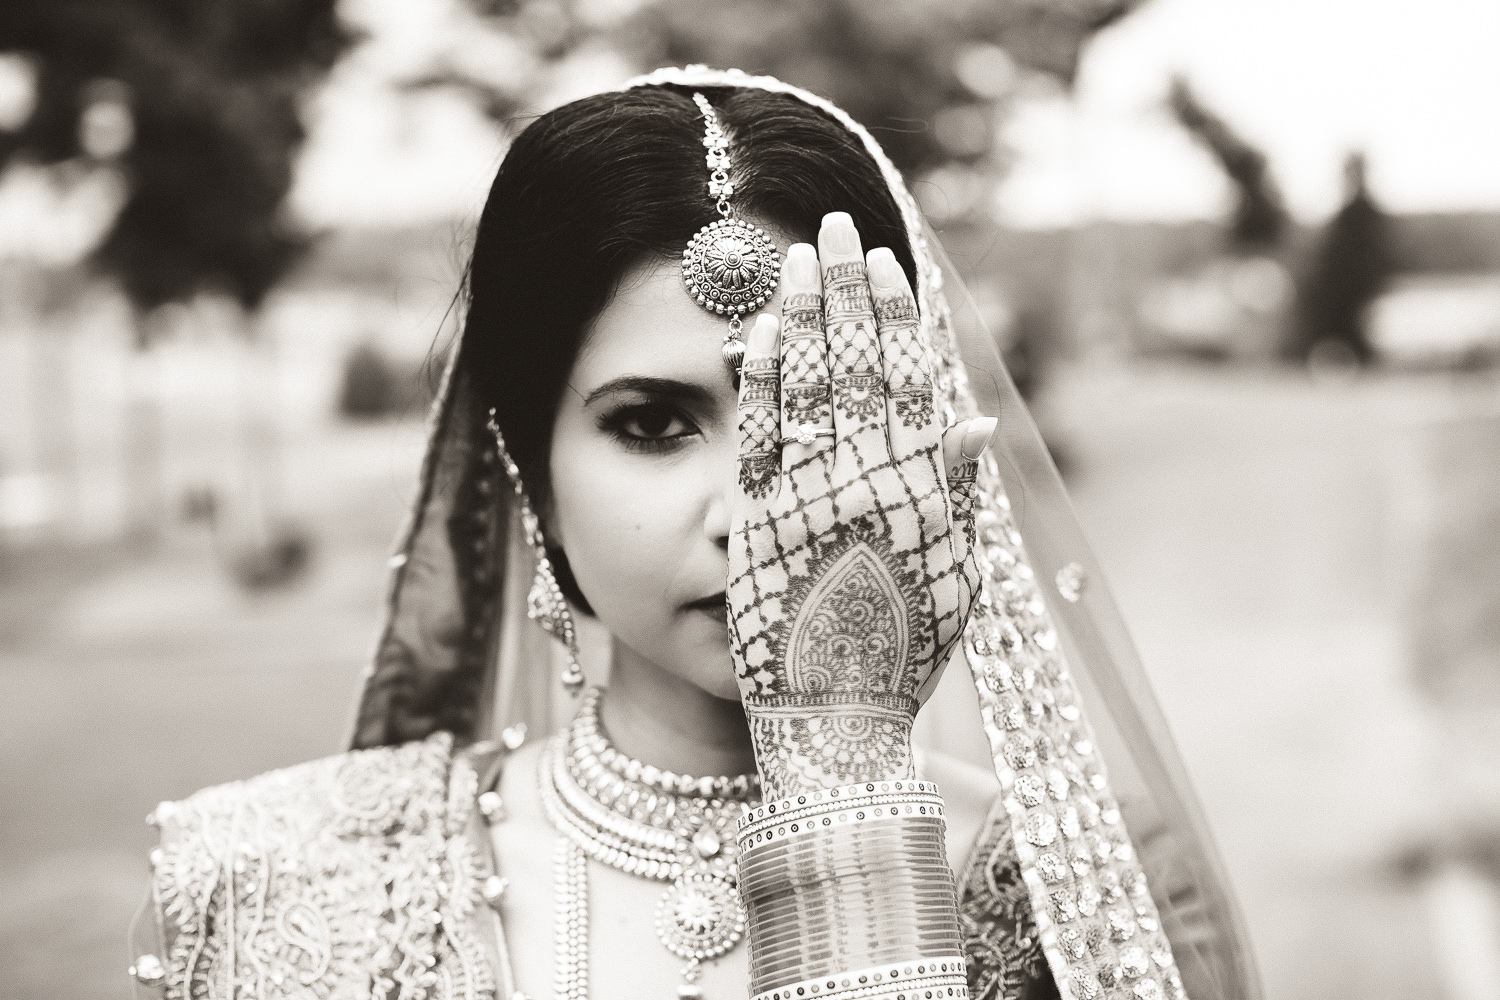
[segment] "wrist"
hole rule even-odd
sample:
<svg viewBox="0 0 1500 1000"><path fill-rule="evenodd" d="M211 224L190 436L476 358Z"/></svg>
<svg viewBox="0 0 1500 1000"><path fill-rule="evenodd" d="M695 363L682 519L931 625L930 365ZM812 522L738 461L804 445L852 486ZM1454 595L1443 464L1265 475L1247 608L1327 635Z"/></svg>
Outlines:
<svg viewBox="0 0 1500 1000"><path fill-rule="evenodd" d="M840 695L782 695L745 699L746 714L766 801L860 783L912 779L915 775L911 733L916 704L910 698L862 696L860 701Z"/></svg>

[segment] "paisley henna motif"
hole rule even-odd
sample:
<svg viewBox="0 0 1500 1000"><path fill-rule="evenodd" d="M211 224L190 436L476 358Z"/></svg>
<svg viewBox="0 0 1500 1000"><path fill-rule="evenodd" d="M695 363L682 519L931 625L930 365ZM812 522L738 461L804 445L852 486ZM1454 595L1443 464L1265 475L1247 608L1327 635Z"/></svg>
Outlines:
<svg viewBox="0 0 1500 1000"><path fill-rule="evenodd" d="M860 689L888 692L895 687L896 671L907 660L909 637L904 594L875 551L861 540L844 552L820 576L811 578L784 652L789 687L811 693L839 691L851 685Z"/></svg>

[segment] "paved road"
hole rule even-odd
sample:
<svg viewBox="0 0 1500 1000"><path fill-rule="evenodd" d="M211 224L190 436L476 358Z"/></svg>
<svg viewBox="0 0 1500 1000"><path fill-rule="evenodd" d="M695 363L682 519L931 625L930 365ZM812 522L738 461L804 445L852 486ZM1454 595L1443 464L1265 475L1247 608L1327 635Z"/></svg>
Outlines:
<svg viewBox="0 0 1500 1000"><path fill-rule="evenodd" d="M1063 387L1053 415L1078 464L1073 494L1131 626L1238 885L1271 998L1393 998L1437 995L1427 930L1412 889L1398 875L1394 859L1409 847L1448 830L1454 814L1441 754L1443 718L1419 696L1408 667L1408 590L1421 570L1411 544L1412 511L1434 497L1421 457L1430 428L1468 411L1500 412L1495 383L1385 378L1351 385L1315 386L1298 377L1267 378L1164 369L1081 377Z"/></svg>

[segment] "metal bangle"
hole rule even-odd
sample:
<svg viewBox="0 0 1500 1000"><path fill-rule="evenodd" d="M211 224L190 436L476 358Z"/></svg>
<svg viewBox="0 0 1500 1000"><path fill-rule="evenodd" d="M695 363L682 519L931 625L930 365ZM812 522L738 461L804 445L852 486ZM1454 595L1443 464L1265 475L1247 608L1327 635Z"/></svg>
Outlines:
<svg viewBox="0 0 1500 1000"><path fill-rule="evenodd" d="M937 865L947 869L945 831L941 822L920 824L903 819L863 825L858 831L846 828L820 829L795 841L785 841L753 846L741 852L738 861L742 893L752 896L807 880L818 881L822 876L817 870L818 858L823 864L860 865L891 870L888 865L911 866Z"/></svg>
<svg viewBox="0 0 1500 1000"><path fill-rule="evenodd" d="M898 991L908 996L966 998L968 994L965 961L959 953L882 964L809 978L751 995L753 1000L803 1000L810 996L820 996L825 1000L860 1000L894 994Z"/></svg>
<svg viewBox="0 0 1500 1000"><path fill-rule="evenodd" d="M899 800L903 804L923 804L936 808L942 816L942 801L935 783L906 779L892 781L871 782L803 793L748 810L739 825L738 839L742 843L769 828L777 828L802 819L808 815L834 814L863 806L874 806Z"/></svg>
<svg viewBox="0 0 1500 1000"><path fill-rule="evenodd" d="M840 974L841 970L961 953L954 879L946 858L945 825L940 801L883 802L877 807L861 801L882 794L878 783L868 783L818 800L776 803L777 812L764 808L758 832L752 824L742 826L739 881L747 911L752 994L773 993L789 983ZM884 796L930 796L905 786Z"/></svg>
<svg viewBox="0 0 1500 1000"><path fill-rule="evenodd" d="M800 793L772 802L768 802L748 810L740 822L742 828L778 814L784 814L797 807L827 803L836 805L840 802L866 795L899 793L938 794L938 787L935 783L913 779L897 779L892 781L866 782Z"/></svg>
<svg viewBox="0 0 1500 1000"><path fill-rule="evenodd" d="M946 860L946 823L931 817L897 817L883 816L852 824L822 826L804 831L798 836L744 845L738 855L745 867L751 867L767 859L785 857L829 846L848 845L849 850L863 849L864 853L872 853L876 845L893 843L909 845L906 849L915 853L930 850Z"/></svg>

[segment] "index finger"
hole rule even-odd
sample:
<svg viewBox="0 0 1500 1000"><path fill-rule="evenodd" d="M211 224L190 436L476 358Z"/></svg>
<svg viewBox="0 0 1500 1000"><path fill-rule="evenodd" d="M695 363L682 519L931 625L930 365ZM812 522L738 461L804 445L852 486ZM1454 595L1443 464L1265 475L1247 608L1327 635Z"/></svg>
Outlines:
<svg viewBox="0 0 1500 1000"><path fill-rule="evenodd" d="M780 469L781 430L780 385L780 360L776 342L778 326L775 316L763 312L758 318L747 341L746 352L742 362L739 398L738 480L741 489L748 497L764 501L773 494Z"/></svg>

